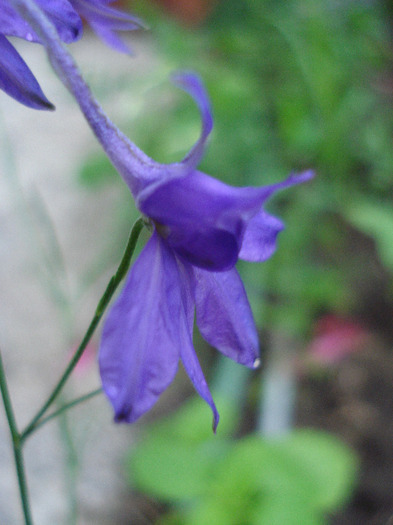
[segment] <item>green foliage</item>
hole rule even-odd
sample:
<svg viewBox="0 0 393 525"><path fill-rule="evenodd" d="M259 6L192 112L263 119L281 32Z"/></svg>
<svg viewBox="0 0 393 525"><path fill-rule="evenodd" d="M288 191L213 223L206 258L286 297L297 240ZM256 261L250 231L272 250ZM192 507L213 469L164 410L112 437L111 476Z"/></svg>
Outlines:
<svg viewBox="0 0 393 525"><path fill-rule="evenodd" d="M221 414L221 422L217 431L217 436L213 435L208 406L198 398L193 398L169 418L150 425L149 433L144 437L143 441L130 456L130 478L140 489L159 497L165 501L172 501L193 498L203 493L207 482L211 476L216 461L225 451L229 443L228 436L233 429L236 422L236 416L232 404L224 401L217 403ZM172 454L175 449L177 454Z"/></svg>
<svg viewBox="0 0 393 525"><path fill-rule="evenodd" d="M301 524L317 525L326 523L325 516L339 508L348 498L353 487L357 466L356 458L348 448L331 435L315 430L298 430L281 439L267 440L257 435L250 435L237 440L230 438L237 417L226 403L221 403L222 422L227 424L227 428L219 430L218 436L206 432L206 408L201 400L193 399L186 404L173 417L154 424L145 429L143 438L130 455L128 463L129 478L132 486L173 505L174 511L159 522L163 524L178 523L185 525L243 524L248 525L295 525Z"/></svg>

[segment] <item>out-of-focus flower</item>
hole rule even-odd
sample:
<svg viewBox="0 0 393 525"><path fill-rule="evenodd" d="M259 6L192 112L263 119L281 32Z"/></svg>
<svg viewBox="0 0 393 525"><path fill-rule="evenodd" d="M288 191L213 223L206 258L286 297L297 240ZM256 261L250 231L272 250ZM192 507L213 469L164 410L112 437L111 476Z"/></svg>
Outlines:
<svg viewBox="0 0 393 525"><path fill-rule="evenodd" d="M141 27L141 22L136 18L108 6L108 0L36 0L37 4L55 26L59 36L63 42L70 43L79 39L82 35L82 23L81 16L85 18L101 39L118 51L127 52L128 48L117 35L117 31L127 31ZM9 95L23 104L36 109L53 109L53 105L48 101L34 76L23 59L6 37L18 37L31 42L40 42L40 38L32 28L28 21L17 13L9 0L0 0L0 88Z"/></svg>
<svg viewBox="0 0 393 525"><path fill-rule="evenodd" d="M234 188L198 171L195 167L201 158L206 140L212 128L212 117L207 95L199 79L191 73L176 75L175 82L193 96L199 106L202 118L202 136L182 162L170 165L161 165L149 159L130 142L126 167L123 160L115 162L134 195L138 207L150 220L152 235L133 267L122 291L107 317L103 331L99 356L100 371L104 389L114 408L116 421L133 422L150 409L175 376L179 361L183 364L198 393L212 407L215 429L218 422L218 414L197 358L192 341L194 314L201 334L209 343L231 359L252 368L259 363L257 331L243 284L234 266L239 258L247 261L260 262L270 257L276 249L276 237L283 228L282 222L262 209L262 205L275 191L310 179L313 173L308 171L271 186ZM125 155L119 139L119 144L107 144L114 160L117 146L120 155Z"/></svg>
<svg viewBox="0 0 393 525"><path fill-rule="evenodd" d="M370 334L367 331L358 321L339 317L332 314L323 317L316 323L314 336L307 350L307 360L312 363L322 365L332 365L339 362L347 356L361 349L370 338Z"/></svg>

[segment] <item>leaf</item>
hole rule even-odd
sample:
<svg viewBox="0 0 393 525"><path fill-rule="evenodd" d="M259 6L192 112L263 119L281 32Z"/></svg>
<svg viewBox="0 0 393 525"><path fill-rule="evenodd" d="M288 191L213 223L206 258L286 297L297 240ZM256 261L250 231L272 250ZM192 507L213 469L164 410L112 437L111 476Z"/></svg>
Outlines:
<svg viewBox="0 0 393 525"><path fill-rule="evenodd" d="M333 510L342 505L348 498L354 485L358 464L356 456L352 450L334 436L321 431L308 429L294 431L282 445L284 454L288 454L288 461L293 461L298 467L300 476L307 477L312 489L311 493L315 507L319 508L324 511Z"/></svg>
<svg viewBox="0 0 393 525"><path fill-rule="evenodd" d="M191 443L178 439L174 439L165 434L154 433L142 441L129 457L128 466L128 471L131 484L140 490L168 502L173 501L188 500L203 495L212 472L217 462L226 448L225 444L219 438L202 444L198 443Z"/></svg>
<svg viewBox="0 0 393 525"><path fill-rule="evenodd" d="M364 233L374 238L381 260L386 267L393 270L393 209L391 204L385 204L382 202L374 202L369 198L366 199L358 199L344 211L346 218L357 228Z"/></svg>

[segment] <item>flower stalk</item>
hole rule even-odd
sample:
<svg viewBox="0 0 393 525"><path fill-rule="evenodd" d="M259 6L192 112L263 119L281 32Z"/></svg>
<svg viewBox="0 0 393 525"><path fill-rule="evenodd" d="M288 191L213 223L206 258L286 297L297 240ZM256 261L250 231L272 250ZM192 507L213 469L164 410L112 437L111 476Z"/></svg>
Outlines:
<svg viewBox="0 0 393 525"><path fill-rule="evenodd" d="M23 442L19 433L9 393L5 372L2 359L1 350L0 351L0 387L2 399L11 436L14 458L22 507L24 516L25 525L33 525L31 514L25 470L22 450Z"/></svg>

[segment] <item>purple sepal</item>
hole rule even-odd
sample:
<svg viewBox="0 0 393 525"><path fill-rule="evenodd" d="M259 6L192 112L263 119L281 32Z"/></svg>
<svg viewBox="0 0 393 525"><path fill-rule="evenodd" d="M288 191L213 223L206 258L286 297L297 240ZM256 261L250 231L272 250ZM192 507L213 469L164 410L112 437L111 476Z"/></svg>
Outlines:
<svg viewBox="0 0 393 525"><path fill-rule="evenodd" d="M172 80L174 84L190 94L198 106L201 116L202 128L200 136L198 140L183 160L182 163L186 165L188 170L191 171L196 168L203 155L207 139L213 127L213 120L210 102L207 92L199 77L190 72L178 72L172 75Z"/></svg>
<svg viewBox="0 0 393 525"><path fill-rule="evenodd" d="M99 37L108 45L118 51L129 54L130 50L117 34L118 31L129 31L144 28L143 22L136 17L107 6L108 1L98 0L69 0L79 14L87 20L89 24Z"/></svg>
<svg viewBox="0 0 393 525"><path fill-rule="evenodd" d="M270 215L262 209L249 222L245 230L241 248L239 254L239 258L250 262L263 262L272 256L276 250L276 242L278 234L284 229L284 225L280 220L275 217Z"/></svg>
<svg viewBox="0 0 393 525"><path fill-rule="evenodd" d="M180 276L182 300L184 308L186 323L180 323L179 328L182 332L181 337L179 340L180 356L183 366L195 388L197 392L211 408L213 415L213 431L216 432L217 427L219 420L219 415L212 396L202 370L192 342L193 327L194 323L195 299L195 283L194 268L189 263L181 261L177 259L179 275Z"/></svg>
<svg viewBox="0 0 393 525"><path fill-rule="evenodd" d="M102 335L99 357L100 371L103 387L114 408L116 421L133 422L150 409L162 393L172 381L176 373L180 356L179 347L184 338L185 315L181 295L181 283L175 258L156 233L154 233L132 268L124 287L106 319Z"/></svg>
<svg viewBox="0 0 393 525"><path fill-rule="evenodd" d="M37 81L24 61L12 45L4 36L0 34L0 88L17 101L31 108L45 110L53 110L54 106L46 97L42 91Z"/></svg>
<svg viewBox="0 0 393 525"><path fill-rule="evenodd" d="M207 342L231 359L248 367L254 368L259 359L259 349L258 336L255 324L244 286L238 273L235 268L225 272L211 272L195 268L194 270L196 283L195 287L196 321L201 334Z"/></svg>

